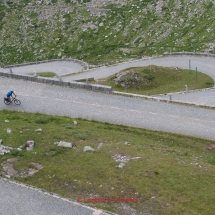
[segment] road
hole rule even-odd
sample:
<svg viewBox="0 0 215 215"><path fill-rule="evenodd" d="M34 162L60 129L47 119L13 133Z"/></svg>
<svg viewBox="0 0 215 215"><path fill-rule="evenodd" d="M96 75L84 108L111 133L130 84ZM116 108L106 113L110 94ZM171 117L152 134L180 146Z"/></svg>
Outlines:
<svg viewBox="0 0 215 215"><path fill-rule="evenodd" d="M199 137L202 138L215 140L215 111L212 110L167 103L156 101L151 101L139 98L131 98L117 95L107 94L79 89L66 88L12 79L0 78L0 93L4 94L7 89L14 89L23 104L19 107L12 105L6 106L1 102L0 109L10 109L31 112L37 112L55 115L63 115L73 117L78 117L112 123L138 127L175 133ZM215 79L214 58L209 58L168 57L166 58L160 58L126 63L110 67L100 68L88 72L77 74L85 77L93 72L105 77L123 68L131 66L139 66L149 64L153 64L165 66L181 65L182 69L189 67L189 59L191 59L191 65L200 67L202 71L210 75ZM193 94L192 98L200 103L202 99L206 100L213 101L213 95L207 97L208 91L206 91L199 96L197 92ZM67 77L68 79L74 75ZM191 95L187 94L184 97Z"/></svg>
<svg viewBox="0 0 215 215"><path fill-rule="evenodd" d="M0 105L0 109L15 110L29 112L38 112L53 115L69 116L75 118L79 117L91 120L96 120L116 124L120 124L148 129L164 131L203 138L211 140L215 140L215 111L213 110L184 105L161 102L158 100L152 101L141 98L134 98L116 95L71 88L55 86L0 77L0 93L3 97L7 90L13 89L22 102L21 106L16 106L12 104L6 107L3 101ZM76 213L71 213L70 208L72 204L63 202L64 200L57 200L50 196L46 199L37 190L36 194L21 186L0 180L0 188L1 192L0 197L2 202L3 214L67 214L75 215ZM99 68L83 73L66 77L68 79L73 79L78 77L85 78L93 74L93 77L106 77L126 67L153 64L165 66L175 66L183 68L188 68L189 64L189 57L170 58L151 59L146 61L139 61L130 63L126 63L111 67L105 67ZM206 73L215 79L214 59L210 58L190 58L192 63L192 67L198 67L201 71ZM211 101L210 105L215 107L212 94L214 89L206 91L201 91L201 96L195 91L192 96L195 103L195 98L199 102L206 98ZM92 211L85 213L94 215L95 209L88 209ZM181 100L187 96L192 94L183 94ZM65 210L62 208L67 208L68 212L58 212ZM43 212L40 205L45 207ZM208 92L212 93L207 97ZM46 207L42 202L46 202ZM27 203L29 199L31 204Z"/></svg>
<svg viewBox="0 0 215 215"><path fill-rule="evenodd" d="M185 69L189 69L189 59L190 61L191 69L195 71L197 67L197 70L209 75L210 76L215 80L215 58L205 57L180 56L172 56L168 57L150 58L149 58L145 60L140 60L129 62L122 63L117 65L104 67L100 67L86 71L77 74L73 74L70 76L65 77L62 79L67 81L76 80L84 78L89 78L94 77L95 79L104 78L105 78L111 75L115 74L121 70L130 67L134 67L152 65L157 65L167 67L179 67Z"/></svg>
<svg viewBox="0 0 215 215"><path fill-rule="evenodd" d="M100 210L95 208L91 208L85 205L70 201L69 199L63 198L53 194L50 194L39 189L30 187L23 184L1 179L0 180L0 188L1 192L0 193L1 205L0 214L3 215L108 215L108 213L103 212Z"/></svg>

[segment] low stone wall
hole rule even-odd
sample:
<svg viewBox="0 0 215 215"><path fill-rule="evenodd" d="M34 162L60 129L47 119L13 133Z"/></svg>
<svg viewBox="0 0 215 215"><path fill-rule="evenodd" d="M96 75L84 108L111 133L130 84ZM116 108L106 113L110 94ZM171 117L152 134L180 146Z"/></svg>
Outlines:
<svg viewBox="0 0 215 215"><path fill-rule="evenodd" d="M45 63L53 62L58 61L70 61L81 64L87 71L89 68L88 62L87 64L86 62L76 59L68 58L64 58L62 59L54 59L41 61L33 62L28 62L21 64L16 64L3 67L5 68L9 68L18 67L31 65Z"/></svg>
<svg viewBox="0 0 215 215"><path fill-rule="evenodd" d="M179 55L183 55L196 56L211 57L215 57L215 54L206 53L198 52L166 52L162 55L166 56Z"/></svg>
<svg viewBox="0 0 215 215"><path fill-rule="evenodd" d="M93 84L87 84L79 82L74 82L76 81L70 82L66 82L58 80L44 78L42 77L38 77L23 75L16 74L10 73L0 72L0 76L6 77L8 78L21 79L23 80L36 82L41 83L56 85L61 86L65 86L69 87L86 89L90 90L101 91L108 93L111 93L112 91L112 87L108 86L99 85Z"/></svg>

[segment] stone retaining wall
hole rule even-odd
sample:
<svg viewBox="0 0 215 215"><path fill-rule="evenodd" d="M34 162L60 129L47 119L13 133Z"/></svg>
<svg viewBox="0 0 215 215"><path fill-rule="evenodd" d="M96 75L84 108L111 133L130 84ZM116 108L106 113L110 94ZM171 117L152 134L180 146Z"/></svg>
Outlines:
<svg viewBox="0 0 215 215"><path fill-rule="evenodd" d="M89 90L102 91L107 93L111 93L112 91L112 87L108 86L99 85L93 84L87 84L79 82L74 82L76 81L70 82L66 82L58 80L44 78L40 77L36 77L32 76L22 75L10 73L0 72L0 76L1 76L9 78L21 79L23 80L36 82L48 84L63 86L71 87L76 88L88 89Z"/></svg>

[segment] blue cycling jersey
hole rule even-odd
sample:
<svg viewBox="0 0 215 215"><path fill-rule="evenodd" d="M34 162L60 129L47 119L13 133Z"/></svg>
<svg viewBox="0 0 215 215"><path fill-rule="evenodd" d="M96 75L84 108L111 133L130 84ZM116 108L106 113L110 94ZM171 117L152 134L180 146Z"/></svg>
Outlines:
<svg viewBox="0 0 215 215"><path fill-rule="evenodd" d="M10 97L12 95L13 91L9 91L6 95L8 97Z"/></svg>

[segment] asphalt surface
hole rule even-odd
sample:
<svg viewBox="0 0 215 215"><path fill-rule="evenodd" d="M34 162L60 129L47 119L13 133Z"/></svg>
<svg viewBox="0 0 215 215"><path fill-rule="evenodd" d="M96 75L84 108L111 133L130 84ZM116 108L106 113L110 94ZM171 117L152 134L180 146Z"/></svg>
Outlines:
<svg viewBox="0 0 215 215"><path fill-rule="evenodd" d="M71 74L79 72L80 72L85 69L84 68L81 64L70 61L71 62L65 61L58 61L60 62L55 61L54 62L42 63L30 65L23 66L11 68L13 73L16 74L25 74L29 75L30 73L39 72L54 72L58 75L60 76L63 75L70 73ZM2 71L7 72L11 71L10 70L9 68L5 69L2 69Z"/></svg>
<svg viewBox="0 0 215 215"><path fill-rule="evenodd" d="M1 201L0 214L3 215L109 215L101 210L95 208L91 208L85 205L70 201L69 199L59 197L59 196L42 191L42 190L30 187L23 184L1 179L0 180L0 197Z"/></svg>
<svg viewBox="0 0 215 215"><path fill-rule="evenodd" d="M211 140L215 140L215 111L213 110L184 105L168 103L159 101L160 97L153 101L137 97L133 98L124 96L103 93L71 88L55 86L0 77L0 93L3 97L7 90L13 89L22 103L20 106L11 105L7 106L2 102L0 105L0 109L13 110L31 112L38 112L53 115L57 115L68 116L76 118L80 117L91 120L95 120L117 124L170 132L180 134L193 136ZM65 203L64 200L57 200L50 196L42 201L41 192L35 191L35 193L24 187L0 180L0 195L2 203L0 214L75 214L70 211L72 203ZM215 79L215 69L214 65L215 59L212 58L170 57L168 58L160 58L121 64L114 67L104 67L91 70L74 75L63 77L68 81L74 79L92 77L99 78L111 75L126 67L148 65L152 64L166 66L175 66L183 68L189 68L189 58L191 62L192 69L198 66L198 70L206 73ZM174 94L173 98L183 101L206 104L215 107L214 98L214 89L182 94ZM94 209L85 208L82 210L92 210L88 214L92 214ZM83 214L85 213L79 212L77 214ZM40 208L44 207L44 211Z"/></svg>
<svg viewBox="0 0 215 215"><path fill-rule="evenodd" d="M127 62L112 66L95 68L88 71L81 72L77 74L71 74L71 76L67 76L63 78L63 80L68 81L76 80L84 78L89 78L94 77L95 79L104 78L105 78L111 75L115 74L121 70L130 67L144 66L151 65L155 65L171 67L178 67L186 69L189 69L189 60L190 62L190 68L193 70L201 71L210 76L215 80L215 58L205 57L180 56L175 57L173 56L168 56L170 57L149 58L144 60L140 60L129 62Z"/></svg>

